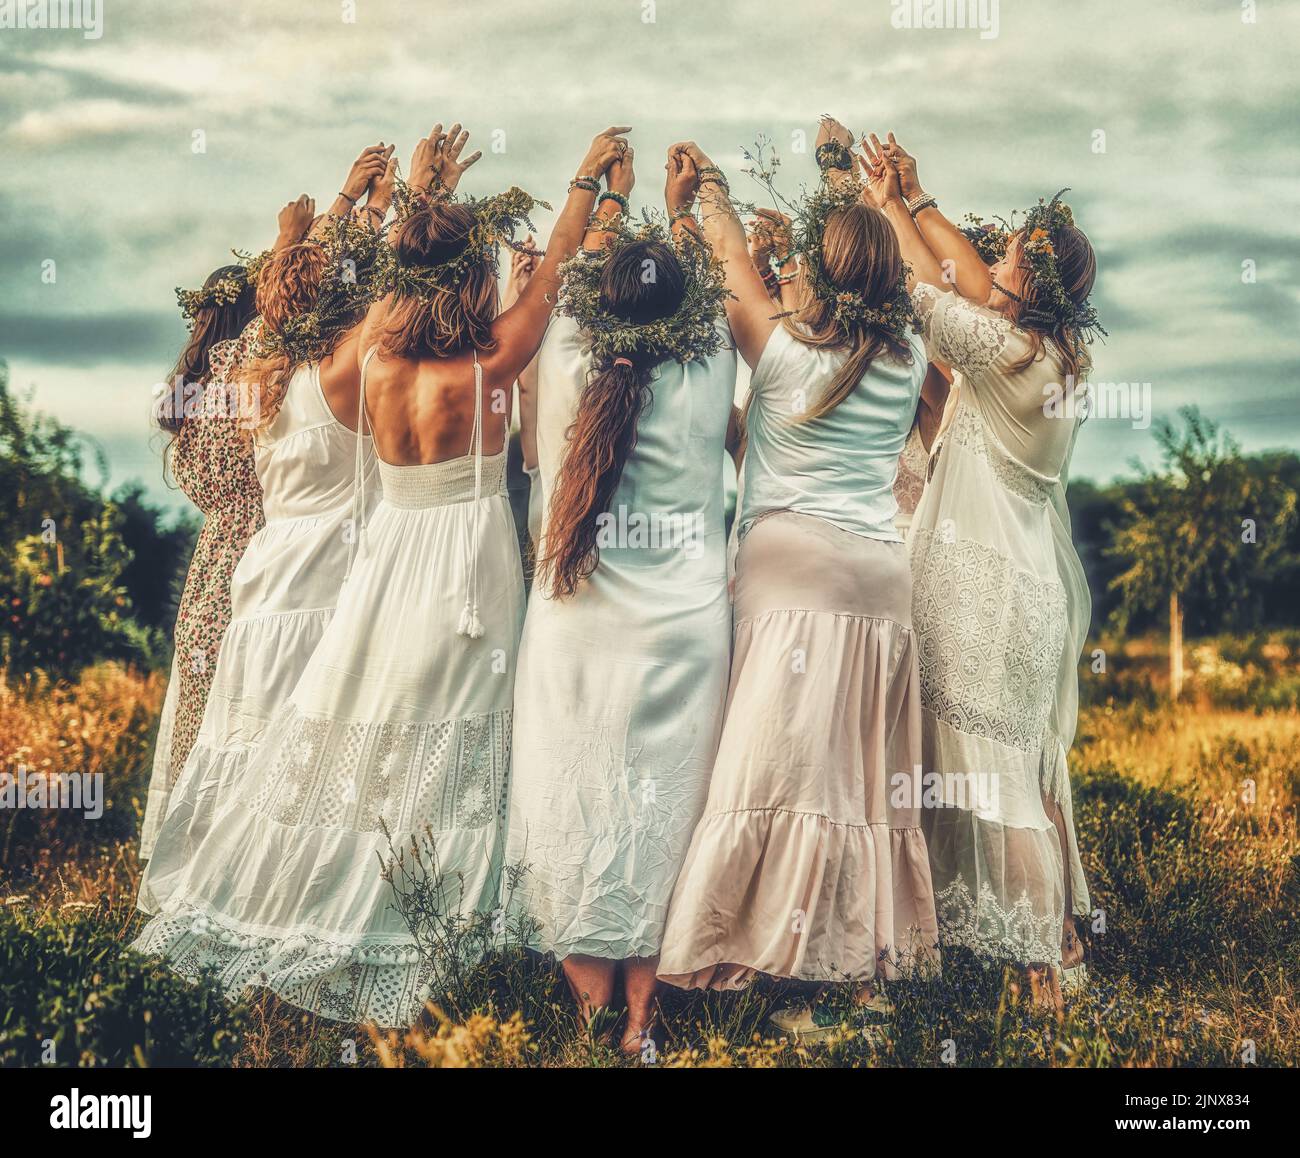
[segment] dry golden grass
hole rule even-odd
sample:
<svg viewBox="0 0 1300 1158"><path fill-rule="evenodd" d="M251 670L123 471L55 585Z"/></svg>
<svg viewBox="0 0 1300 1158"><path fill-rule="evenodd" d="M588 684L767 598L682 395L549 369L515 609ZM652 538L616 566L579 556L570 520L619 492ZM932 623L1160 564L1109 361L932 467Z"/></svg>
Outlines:
<svg viewBox="0 0 1300 1158"><path fill-rule="evenodd" d="M1300 786L1300 713L1212 708L1204 703L1177 709L1101 704L1084 709L1072 761L1083 852L1108 928L1090 939L1093 982L1059 1024L1036 1014L1020 994L1016 977L950 960L940 981L897 989L898 1015L882 1043L871 1043L849 1028L828 1044L804 1048L772 1040L765 1018L773 1003L788 997L788 988L761 986L745 995L670 995L665 1005L669 1034L653 1061L669 1068L943 1065L943 1042L956 1040L960 1065L1234 1065L1253 1046L1261 1064L1300 1065L1300 844L1295 823ZM147 780L152 732L163 694L163 680L103 664L72 687L0 685L0 746L7 765L105 774L110 811L98 826L38 817L37 827L15 832L16 817L0 818L0 897L49 924L92 911L102 929L124 941L139 924L132 907L139 876L134 839ZM579 1033L563 986L545 962L514 960L490 968L461 1003L439 998L445 1011L401 1035L323 1022L263 993L249 999L236 1065L243 1066L387 1065L436 1067L636 1065Z"/></svg>

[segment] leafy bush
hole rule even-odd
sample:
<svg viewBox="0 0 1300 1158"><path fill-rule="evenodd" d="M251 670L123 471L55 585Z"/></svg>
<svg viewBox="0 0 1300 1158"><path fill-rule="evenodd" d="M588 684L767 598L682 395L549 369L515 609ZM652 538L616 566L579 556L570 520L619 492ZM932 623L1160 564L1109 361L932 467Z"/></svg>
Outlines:
<svg viewBox="0 0 1300 1158"><path fill-rule="evenodd" d="M0 664L20 673L41 669L61 678L74 676L83 666L104 658L118 658L157 667L165 658L166 595L192 531L188 524L163 530L158 512L143 501L138 488L123 488L118 501L106 499L82 481L82 439L60 423L29 413L9 393L7 368L0 360L0 491L6 498L0 509Z"/></svg>
<svg viewBox="0 0 1300 1158"><path fill-rule="evenodd" d="M39 923L15 904L0 910L0 1066L119 1067L228 1066L239 1050L246 1019L242 1007L230 1007L214 986L188 983L158 962L132 954L90 914Z"/></svg>

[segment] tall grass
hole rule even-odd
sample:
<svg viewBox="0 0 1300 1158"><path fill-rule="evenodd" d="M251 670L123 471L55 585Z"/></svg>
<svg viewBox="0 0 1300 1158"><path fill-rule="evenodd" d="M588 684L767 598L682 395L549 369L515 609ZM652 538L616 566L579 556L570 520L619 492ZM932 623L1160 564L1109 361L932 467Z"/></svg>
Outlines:
<svg viewBox="0 0 1300 1158"><path fill-rule="evenodd" d="M889 989L896 1011L883 1036L865 1035L847 1013L842 1031L828 1043L806 1047L775 1039L766 1018L800 987L766 981L741 994L664 994L665 1037L653 1053L628 1063L599 1039L582 1033L556 966L511 944L462 967L432 998L430 1015L407 1033L386 1033L318 1020L260 992L240 1012L237 1066L660 1066L671 1067L1300 1065L1300 847L1295 819L1300 793L1300 713L1257 704L1217 706L1203 694L1179 709L1158 704L1158 697L1126 698L1119 676L1083 711L1072 763L1080 843L1097 910L1086 933L1091 979L1058 1019L1033 1007L1018 974L959 953L946 954L942 975L900 981ZM162 685L158 679L106 666L90 670L74 687L0 685L0 730L6 763L106 774L112 820L90 824L77 817L6 817L8 855L0 864L0 899L22 909L27 926L88 921L123 942L139 927L131 908L139 873L133 845ZM456 936L430 893L415 904L411 915L434 947Z"/></svg>

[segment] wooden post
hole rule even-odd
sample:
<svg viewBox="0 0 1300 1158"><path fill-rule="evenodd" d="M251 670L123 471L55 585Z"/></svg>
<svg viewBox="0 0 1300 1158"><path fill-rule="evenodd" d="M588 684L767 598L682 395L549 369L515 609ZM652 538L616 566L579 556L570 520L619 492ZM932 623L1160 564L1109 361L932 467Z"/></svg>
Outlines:
<svg viewBox="0 0 1300 1158"><path fill-rule="evenodd" d="M1184 680L1183 655L1183 616L1178 593L1173 591L1170 596L1170 692L1171 700L1176 701L1180 698Z"/></svg>

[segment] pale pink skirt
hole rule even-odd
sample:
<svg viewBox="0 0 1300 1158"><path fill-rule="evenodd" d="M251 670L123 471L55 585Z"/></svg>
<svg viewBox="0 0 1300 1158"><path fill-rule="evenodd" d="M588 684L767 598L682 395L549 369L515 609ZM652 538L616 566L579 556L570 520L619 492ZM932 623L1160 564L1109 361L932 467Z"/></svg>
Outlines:
<svg viewBox="0 0 1300 1158"><path fill-rule="evenodd" d="M920 703L916 649L911 626L910 570L905 545L860 537L816 518L783 511L760 519L743 539L737 559L734 653L725 721L705 812L694 833L670 906L659 971L661 978L683 988L741 988L759 973L811 981L865 980L937 961L937 922L926 846L911 785L913 768L920 763Z"/></svg>

